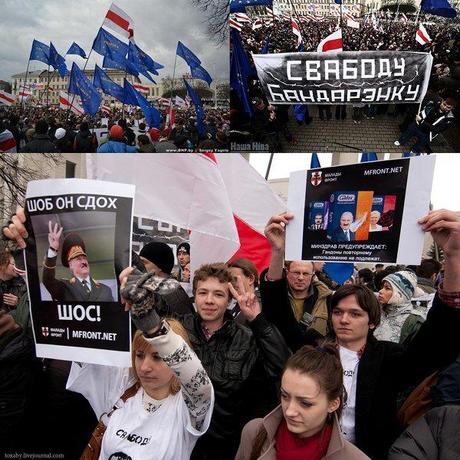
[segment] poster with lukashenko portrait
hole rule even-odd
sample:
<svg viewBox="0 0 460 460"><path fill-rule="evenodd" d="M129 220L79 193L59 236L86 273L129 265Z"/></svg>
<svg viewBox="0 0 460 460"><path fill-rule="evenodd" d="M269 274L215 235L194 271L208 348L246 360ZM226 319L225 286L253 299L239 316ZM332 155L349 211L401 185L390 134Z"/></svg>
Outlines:
<svg viewBox="0 0 460 460"><path fill-rule="evenodd" d="M37 351L37 356L112 365L129 365L130 335L129 315L119 302L118 274L130 263L130 248L134 187L130 185L77 179L31 181L27 188L26 203L31 244L26 249L27 276L33 328Z"/></svg>
<svg viewBox="0 0 460 460"><path fill-rule="evenodd" d="M423 245L423 233L415 222L428 211L435 160L434 155L393 160L368 162L327 168L321 168L291 173L289 183L288 208L296 216L287 228L286 259L337 262L353 262L419 264Z"/></svg>

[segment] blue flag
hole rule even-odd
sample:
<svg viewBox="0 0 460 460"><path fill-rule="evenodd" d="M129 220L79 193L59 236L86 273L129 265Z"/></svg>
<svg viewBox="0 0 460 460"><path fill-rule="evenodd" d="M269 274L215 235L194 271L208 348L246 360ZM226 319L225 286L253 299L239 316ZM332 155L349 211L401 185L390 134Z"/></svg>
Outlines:
<svg viewBox="0 0 460 460"><path fill-rule="evenodd" d="M43 62L46 64L50 65L49 56L50 51L49 46L39 41L34 39L33 42L29 60L34 60L38 61Z"/></svg>
<svg viewBox="0 0 460 460"><path fill-rule="evenodd" d="M342 4L342 0L334 0L336 4L340 4L338 5Z"/></svg>
<svg viewBox="0 0 460 460"><path fill-rule="evenodd" d="M252 109L249 96L248 83L248 78L253 72L246 53L242 45L240 36L237 30L232 27L230 31L231 37L230 68L230 84L231 88L238 96L245 112L252 116Z"/></svg>
<svg viewBox="0 0 460 460"><path fill-rule="evenodd" d="M446 17L448 18L452 18L456 17L457 13L455 9L449 4L448 0L422 0L421 5L421 11L429 14Z"/></svg>
<svg viewBox="0 0 460 460"><path fill-rule="evenodd" d="M303 104L295 104L293 108L294 114L296 121L297 121L301 122L305 120L305 116L307 112L307 106Z"/></svg>
<svg viewBox="0 0 460 460"><path fill-rule="evenodd" d="M85 59L86 59L86 54L84 50L75 42L73 42L66 54L69 55L78 55Z"/></svg>
<svg viewBox="0 0 460 460"><path fill-rule="evenodd" d="M205 130L204 120L205 116L201 101L200 99L188 82L184 78L184 82L188 93L195 107L197 118L197 128L200 135L204 136L206 129Z"/></svg>
<svg viewBox="0 0 460 460"><path fill-rule="evenodd" d="M323 271L328 274L331 279L335 281L339 284L342 284L353 275L353 263L330 263L326 262L323 268Z"/></svg>
<svg viewBox="0 0 460 460"><path fill-rule="evenodd" d="M134 63L140 68L145 68L146 70L154 75L159 75L157 71L165 67L164 66L156 62L142 50L136 45L132 42L130 42L128 52L128 60ZM143 74L143 72L139 72Z"/></svg>
<svg viewBox="0 0 460 460"><path fill-rule="evenodd" d="M184 59L191 68L200 66L201 62L199 58L189 49L179 41L177 46L176 53L176 54Z"/></svg>
<svg viewBox="0 0 460 460"><path fill-rule="evenodd" d="M109 48L112 52L124 57L127 55L128 49L128 45L117 38L101 27L93 43L92 49L99 54L104 56L107 55L107 51Z"/></svg>
<svg viewBox="0 0 460 460"><path fill-rule="evenodd" d="M362 163L372 161L378 161L378 158L376 153L374 152L368 152L370 153L363 152L361 158L360 162Z"/></svg>
<svg viewBox="0 0 460 460"><path fill-rule="evenodd" d="M145 64L143 59L140 53L139 54L140 49L135 45L131 41L128 50L128 55L127 59L128 63L132 68L137 70L137 72L141 74L154 83L156 83L150 75L149 72L149 68ZM158 75L158 73L155 69L154 75ZM146 57L145 53L144 54Z"/></svg>
<svg viewBox="0 0 460 460"><path fill-rule="evenodd" d="M261 48L260 54L268 54L269 52L269 38L267 38L262 49Z"/></svg>
<svg viewBox="0 0 460 460"><path fill-rule="evenodd" d="M93 83L95 87L101 89L104 93L112 96L124 104L137 105L137 100L132 98L126 97L124 88L117 84L96 64L94 76Z"/></svg>
<svg viewBox="0 0 460 460"><path fill-rule="evenodd" d="M106 50L106 54L103 61L103 67L108 68L112 68L121 70L126 72L137 77L138 77L139 73L138 69L123 55L113 50L112 48L108 47Z"/></svg>
<svg viewBox="0 0 460 460"><path fill-rule="evenodd" d="M129 98L136 99L137 103L135 104L140 107L144 114L146 120L149 127L160 128L161 116L160 112L149 103L145 97L135 90L133 86L125 79L124 82L124 89L126 94Z"/></svg>
<svg viewBox="0 0 460 460"><path fill-rule="evenodd" d="M311 155L310 169L318 168L322 168L321 167L317 153L313 152Z"/></svg>
<svg viewBox="0 0 460 460"><path fill-rule="evenodd" d="M209 85L211 85L212 79L208 72L201 66L197 66L199 67L191 67L191 73L192 77L206 81Z"/></svg>
<svg viewBox="0 0 460 460"><path fill-rule="evenodd" d="M73 63L71 72L68 93L75 94L80 96L85 112L94 116L99 109L102 99L102 98L95 87L86 76L78 67L75 63Z"/></svg>
<svg viewBox="0 0 460 460"><path fill-rule="evenodd" d="M230 11L231 13L240 12L245 12L245 8L248 6L272 6L273 2L273 0L231 0L230 3Z"/></svg>
<svg viewBox="0 0 460 460"><path fill-rule="evenodd" d="M63 78L68 74L68 70L66 66L65 60L62 56L57 53L57 51L52 43L50 43L50 45L49 50L50 48L49 57L49 63L54 69L58 71L59 75Z"/></svg>

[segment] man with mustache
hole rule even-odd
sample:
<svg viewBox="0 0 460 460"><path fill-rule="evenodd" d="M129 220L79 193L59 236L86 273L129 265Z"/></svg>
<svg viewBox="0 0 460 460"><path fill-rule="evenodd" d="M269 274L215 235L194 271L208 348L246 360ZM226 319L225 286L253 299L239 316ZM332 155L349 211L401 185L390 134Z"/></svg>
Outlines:
<svg viewBox="0 0 460 460"><path fill-rule="evenodd" d="M79 302L83 301L100 302L112 302L114 301L110 287L96 281L90 277L90 269L84 242L78 234L74 233L70 233L65 236L62 246L62 253L61 257L62 265L69 268L73 276L71 279L56 279L55 272L57 256L60 248L60 240L63 230L57 223L53 225L49 220L49 232L48 236L49 248L43 266L43 284L49 292L54 300L65 302Z"/></svg>

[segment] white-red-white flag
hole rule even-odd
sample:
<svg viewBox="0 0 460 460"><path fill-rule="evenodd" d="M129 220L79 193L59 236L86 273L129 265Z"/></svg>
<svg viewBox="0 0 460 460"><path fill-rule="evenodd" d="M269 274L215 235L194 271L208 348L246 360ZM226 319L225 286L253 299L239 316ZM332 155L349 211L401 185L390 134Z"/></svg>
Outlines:
<svg viewBox="0 0 460 460"><path fill-rule="evenodd" d="M252 25L252 29L255 30L256 30L262 27L263 25L262 19L258 18L259 19L256 19Z"/></svg>
<svg viewBox="0 0 460 460"><path fill-rule="evenodd" d="M61 91L59 94L59 105L61 109L66 110L70 109L74 114L79 115L83 115L84 111L82 107L78 104L76 100L73 101L72 106L71 105L72 98L74 98L74 96L69 96L69 94L65 92Z"/></svg>
<svg viewBox="0 0 460 460"><path fill-rule="evenodd" d="M132 86L138 91L144 93L149 93L149 86L144 85L140 84L133 84Z"/></svg>
<svg viewBox="0 0 460 460"><path fill-rule="evenodd" d="M174 102L176 106L182 108L186 108L188 107L187 103L184 99L177 95L175 96L175 100Z"/></svg>
<svg viewBox="0 0 460 460"><path fill-rule="evenodd" d="M101 105L100 110L105 113L110 114L111 112L111 108L109 106L105 105Z"/></svg>
<svg viewBox="0 0 460 460"><path fill-rule="evenodd" d="M409 22L408 21L408 18L403 12L400 17L400 22L405 23Z"/></svg>
<svg viewBox="0 0 460 460"><path fill-rule="evenodd" d="M340 27L338 30L329 35L320 42L317 49L317 52L339 52L343 50L342 31Z"/></svg>
<svg viewBox="0 0 460 460"><path fill-rule="evenodd" d="M2 132L0 132L0 152L5 153L16 153L17 151L17 144L15 139L12 133L7 129L6 129Z"/></svg>
<svg viewBox="0 0 460 460"><path fill-rule="evenodd" d="M299 47L302 43L303 41L301 33L300 27L296 20L292 18L291 21L292 31L295 36L296 34L297 40L297 47Z"/></svg>
<svg viewBox="0 0 460 460"><path fill-rule="evenodd" d="M88 178L136 184L135 215L173 224L190 230L191 258L191 267L192 271L204 263L225 262L231 259L242 257L248 258L255 263L259 271L268 266L271 255L270 247L263 233L264 227L271 216L284 211L286 207L282 201L270 188L267 182L239 154L166 154L158 153L153 158L139 157L135 163L124 155L114 162L110 154L87 157ZM170 186L171 182L176 184L172 192Z"/></svg>
<svg viewBox="0 0 460 460"><path fill-rule="evenodd" d="M419 26L416 32L416 40L419 44L424 45L432 41L431 40L431 39L423 24L419 24Z"/></svg>
<svg viewBox="0 0 460 460"><path fill-rule="evenodd" d="M229 26L235 29L239 32L241 32L242 28L242 24L235 19L231 18L229 20Z"/></svg>
<svg viewBox="0 0 460 460"><path fill-rule="evenodd" d="M175 119L176 111L171 105L168 110L168 113L166 117L166 126L167 126L172 130L175 126Z"/></svg>
<svg viewBox="0 0 460 460"><path fill-rule="evenodd" d="M103 25L115 31L129 39L133 38L134 32L134 24L132 18L124 11L116 5L112 3L108 11L104 20Z"/></svg>
<svg viewBox="0 0 460 460"><path fill-rule="evenodd" d="M235 13L233 16L234 19L240 23L251 23L252 21L247 14L243 13Z"/></svg>
<svg viewBox="0 0 460 460"><path fill-rule="evenodd" d="M16 96L12 94L2 90L0 90L0 103L4 104L5 105L10 106L14 104L16 100Z"/></svg>
<svg viewBox="0 0 460 460"><path fill-rule="evenodd" d="M359 29L360 27L360 26L359 22L354 20L355 19L347 19L347 26L352 28Z"/></svg>

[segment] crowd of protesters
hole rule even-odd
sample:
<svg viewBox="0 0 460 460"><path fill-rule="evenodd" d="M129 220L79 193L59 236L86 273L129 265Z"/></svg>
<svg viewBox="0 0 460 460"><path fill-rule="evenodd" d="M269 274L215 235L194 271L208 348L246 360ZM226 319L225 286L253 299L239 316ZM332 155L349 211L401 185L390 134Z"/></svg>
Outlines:
<svg viewBox="0 0 460 460"><path fill-rule="evenodd" d="M453 123L454 115L458 119L457 102L460 98L460 24L455 20L421 16L416 24L413 17L405 23L383 13L375 16L359 19L359 29L347 26L346 17L342 23L343 51L381 50L430 52L433 57L433 64L428 91L424 105L431 101L438 105L445 99L449 99L452 120L449 126ZM269 105L254 71L248 83L250 101L252 105L253 116L246 114L236 92L231 92L231 142L241 143L255 141L267 144L272 151L283 151L282 143L296 144L295 132L287 126L291 116L299 125L326 122L332 119L343 120L349 117L358 125L364 118L371 119L387 116L400 118L400 131L404 132L416 116L418 106L413 104L362 104L329 106L318 106L304 105L302 110L290 111L290 105ZM250 57L250 53L282 53L299 51L298 38L292 31L291 21L281 16L272 17L265 15L261 27L253 29L252 23L243 23L240 34L244 48ZM302 38L301 51L316 52L319 42L340 27L338 16L312 20L293 15L299 25ZM415 39L419 22L424 22L432 40L422 47ZM414 152L429 151L430 138L416 147Z"/></svg>
<svg viewBox="0 0 460 460"><path fill-rule="evenodd" d="M460 345L457 338L460 321L460 213L445 210L431 211L417 222L442 250L443 262L427 258L418 266L376 266L355 271L350 279L341 285L326 275L323 262L284 261L285 231L293 215L288 213L272 216L264 230L272 251L269 266L260 273L249 259L203 265L195 271L190 293L184 288L189 279L190 245L182 242L175 251L179 268L174 274L174 253L166 243L148 242L120 276L122 300L130 307L135 328L132 370L35 358L26 291L17 247L25 247L25 213L20 209L2 231L4 240L0 260L1 313L0 318L0 445L6 448L64 453L66 458L78 458L100 416L107 428L102 441L102 458L145 458L240 459L276 458L387 459L422 458L419 452L432 452L430 458L458 458L460 450L456 428L460 419ZM413 396L422 389L426 392L423 401ZM116 402L117 410L109 412Z"/></svg>
<svg viewBox="0 0 460 460"><path fill-rule="evenodd" d="M168 108L162 109L162 121L158 128L148 128L140 111L123 112L121 108L105 112L100 111L93 117L79 116L57 108L36 108L27 106L23 109L19 107L0 107L0 135L4 134L15 141L15 147L3 150L13 152L48 153L96 152L107 141L114 140L124 145L105 146L101 152L162 152L225 151L229 149L228 141L230 128L229 111L205 106L204 132L199 133L194 108L175 108L175 119L172 128L167 117ZM123 131L116 130L112 133L111 128L116 125L121 126ZM103 137L96 136L94 129L105 133ZM3 144L0 140L0 152Z"/></svg>

